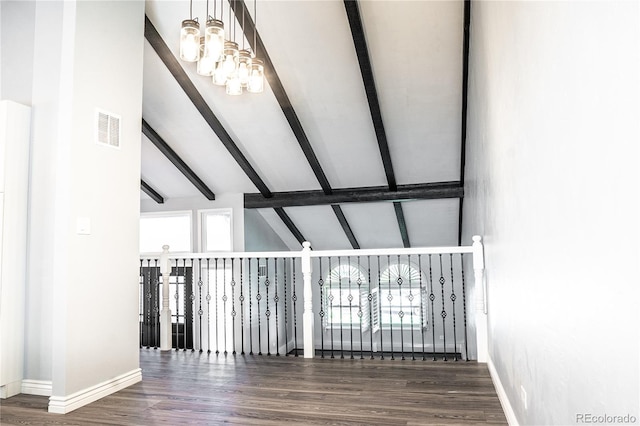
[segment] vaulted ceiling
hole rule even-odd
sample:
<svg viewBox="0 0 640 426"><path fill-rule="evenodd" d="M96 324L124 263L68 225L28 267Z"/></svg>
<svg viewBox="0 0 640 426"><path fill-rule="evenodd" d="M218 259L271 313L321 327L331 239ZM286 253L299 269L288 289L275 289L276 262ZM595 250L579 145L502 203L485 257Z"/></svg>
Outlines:
<svg viewBox="0 0 640 426"><path fill-rule="evenodd" d="M197 197L212 199L219 193L245 193L245 208L256 208L289 247L298 249L300 240L310 240L314 248L325 249L450 245L458 244L463 181L466 74L468 1L334 0L258 0L255 15L253 1L246 2L244 25L245 45L257 49L257 56L265 60L266 89L260 94L226 95L223 88L212 85L211 78L197 75L195 64L179 61L179 31L181 20L189 18L189 1L146 0L141 198L163 199ZM229 9L237 18L237 41L241 42L243 2L223 0L225 26L229 27ZM206 1L193 1L193 13L204 23Z"/></svg>

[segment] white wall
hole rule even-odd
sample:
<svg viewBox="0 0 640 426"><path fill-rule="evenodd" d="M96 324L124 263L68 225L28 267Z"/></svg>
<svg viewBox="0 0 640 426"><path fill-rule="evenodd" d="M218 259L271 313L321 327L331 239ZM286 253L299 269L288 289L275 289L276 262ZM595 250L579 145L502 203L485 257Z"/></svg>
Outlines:
<svg viewBox="0 0 640 426"><path fill-rule="evenodd" d="M15 15L35 9L35 15L27 13L31 27L23 28L32 41L33 65L20 79L14 74L11 80L21 96L27 96L33 107L29 208L29 261L27 283L27 321L25 376L30 380L52 381L51 411L65 412L91 401L97 394L80 402L69 399L74 393L88 392L95 386L123 375L138 376L138 302L137 298L140 152L140 123L141 117L144 1L107 2L107 1L52 2L16 2ZM95 108L104 109L122 116L121 149L115 149L94 144ZM76 233L78 218L89 218L91 228L88 236ZM3 62L22 58L3 49ZM3 28L2 43L15 41ZM11 75L3 68L3 87Z"/></svg>
<svg viewBox="0 0 640 426"><path fill-rule="evenodd" d="M7 99L27 105L31 105L31 82L33 74L34 48L34 36L36 1L19 1L3 0L0 4L0 99Z"/></svg>
<svg viewBox="0 0 640 426"><path fill-rule="evenodd" d="M244 209L245 238L245 251L289 251L288 247L273 229L256 209Z"/></svg>
<svg viewBox="0 0 640 426"><path fill-rule="evenodd" d="M150 199L140 199L140 212L145 213L154 212L177 211L183 211L190 210L192 213L192 237L193 251L197 252L201 251L201 246L198 242L200 237L197 224L198 216L198 210L214 209L221 208L232 208L233 242L233 251L244 251L245 244L244 201L243 194L238 193L236 194L216 194L216 200L211 201L206 199L204 196L195 198L179 198L165 199L164 204L159 204Z"/></svg>
<svg viewBox="0 0 640 426"><path fill-rule="evenodd" d="M508 2L486 1L472 4L468 146L464 220L465 241L475 232L485 236L489 316L490 356L518 422L522 424L576 424L579 414L632 415L639 419L638 331L639 221L639 79L640 10L638 2Z"/></svg>

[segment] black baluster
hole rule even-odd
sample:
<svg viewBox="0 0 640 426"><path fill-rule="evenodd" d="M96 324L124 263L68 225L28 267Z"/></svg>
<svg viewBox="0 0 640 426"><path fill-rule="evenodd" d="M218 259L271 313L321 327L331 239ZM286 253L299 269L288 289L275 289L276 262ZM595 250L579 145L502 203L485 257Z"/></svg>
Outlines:
<svg viewBox="0 0 640 426"><path fill-rule="evenodd" d="M218 287L218 258L214 258L215 263L214 266L215 270L214 277L214 288L215 310L215 354L219 356L219 310Z"/></svg>
<svg viewBox="0 0 640 426"><path fill-rule="evenodd" d="M140 340L138 343L142 349L142 344L144 321L144 274L143 270L144 266L144 260L140 259L140 275L138 279L140 281L138 287L138 298L139 302L138 307L138 326L140 333Z"/></svg>
<svg viewBox="0 0 640 426"><path fill-rule="evenodd" d="M328 268L329 272L328 277L329 275L329 295L328 297L330 305L329 308L329 316L330 332L331 350L331 354L330 358L334 359L334 338L333 333L334 313L333 304L334 296L332 288L332 280L333 274L331 262L331 257L328 257L329 266Z"/></svg>
<svg viewBox="0 0 640 426"><path fill-rule="evenodd" d="M453 261L453 254L450 253L450 260L451 282L451 290L450 299L452 303L452 317L453 325L454 347L454 361L459 361L457 350L457 345L456 322L456 317L455 302L457 297L455 293L454 284Z"/></svg>
<svg viewBox="0 0 640 426"><path fill-rule="evenodd" d="M189 284L190 293L189 297L189 301L191 309L191 316L189 325L191 340L191 351L193 352L195 351L193 341L193 325L195 321L195 312L194 314L195 306L195 299L194 288L193 284L195 269L194 264L194 260L192 257L190 266L191 268L191 278ZM187 346L187 335L185 331L185 351ZM186 326L186 319L185 321L185 328Z"/></svg>
<svg viewBox="0 0 640 426"><path fill-rule="evenodd" d="M388 281L388 294L387 299L389 303L389 322L390 338L391 360L394 360L393 333L393 321L391 305L392 305L393 296L391 290L391 268L390 257L391 256L387 255Z"/></svg>
<svg viewBox="0 0 640 426"><path fill-rule="evenodd" d="M183 259L184 280L183 285L183 352L187 350L187 299L188 301L187 292L187 274L186 259Z"/></svg>
<svg viewBox="0 0 640 426"><path fill-rule="evenodd" d="M211 354L211 271L209 261L211 259L207 259L207 271L205 276L207 277L207 295L205 298L207 301L207 355Z"/></svg>
<svg viewBox="0 0 640 426"><path fill-rule="evenodd" d="M466 290L465 285L464 270L463 255L464 254L460 253L460 260L461 272L462 286L463 306L464 328L465 355L465 361L469 361L468 351L468 347L467 340L468 342L467 331L467 323L466 300Z"/></svg>
<svg viewBox="0 0 640 426"><path fill-rule="evenodd" d="M176 291L173 297L176 302L176 352L178 349L178 344L180 341L178 338L179 334L178 333L178 314L180 313L179 302L180 297L178 294L178 275L180 275L180 259L176 259ZM171 275L169 275L169 288L171 288ZM171 336L171 346L173 346L173 336ZM172 326L171 328L173 328L173 324Z"/></svg>
<svg viewBox="0 0 640 426"><path fill-rule="evenodd" d="M378 289L378 316L380 339L380 346L381 360L385 359L384 358L383 339L382 314L382 290L381 279L380 260L380 256L377 256L377 267Z"/></svg>
<svg viewBox="0 0 640 426"><path fill-rule="evenodd" d="M223 328L224 350L224 354L226 357L228 353L227 348L227 327L226 322L227 318L226 309L227 301L228 299L226 293L226 289L227 285L226 280L226 258L223 258L223 280L222 284L223 288L223 294L222 298L223 304Z"/></svg>
<svg viewBox="0 0 640 426"><path fill-rule="evenodd" d="M444 285L446 281L443 275L442 254L439 254L440 274L439 282L441 286L441 297L442 309L441 313L443 329L443 352L444 350L443 359L445 361L447 361L446 334L445 321L447 314L445 307Z"/></svg>
<svg viewBox="0 0 640 426"><path fill-rule="evenodd" d="M401 360L405 360L404 351L404 339L403 320L404 316L402 294L402 288L403 280L401 274L400 260L400 256L398 254L397 259L397 264L398 276L397 281L399 293L400 305L400 309L398 313L400 320L400 325L401 347Z"/></svg>
<svg viewBox="0 0 640 426"><path fill-rule="evenodd" d="M266 299L266 309L265 313L266 319L267 343L267 356L271 356L270 349L270 318L271 312L269 308L269 288L270 284L269 277L269 258L266 258L266 272L265 279Z"/></svg>
<svg viewBox="0 0 640 426"><path fill-rule="evenodd" d="M323 298L323 284L324 286L322 267L322 257L319 257L319 280L318 282L320 290L320 309L319 313L320 323L320 328L321 334L320 332L321 342L321 358L324 358L324 322L323 322L325 314L324 310L325 302Z"/></svg>
<svg viewBox="0 0 640 426"><path fill-rule="evenodd" d="M202 325L202 317L203 313L202 304L202 290L203 286L202 273L202 258L198 259L199 263L198 272L198 288L199 306L198 310L199 322L199 353L203 353Z"/></svg>
<svg viewBox="0 0 640 426"><path fill-rule="evenodd" d="M287 288L288 282L287 280L288 258L283 258L283 264L284 276L283 278L284 282L283 286L284 296L284 319L285 327L284 325L285 337L285 356L288 356L289 351L288 350L288 324L289 324L288 320L287 299Z"/></svg>
<svg viewBox="0 0 640 426"><path fill-rule="evenodd" d="M295 283L296 285L295 262L295 258L292 261L292 302L293 308L294 330L294 349L295 353L294 356L298 358L297 341L297 313L296 309L297 301L296 290Z"/></svg>
<svg viewBox="0 0 640 426"><path fill-rule="evenodd" d="M154 349L158 349L158 343L160 340L160 300L161 296L160 287L160 277L158 265L158 261L156 258L155 263L155 270L157 271L156 276L154 283L155 292L154 299L154 305L155 323L156 325L155 330L155 334Z"/></svg>
<svg viewBox="0 0 640 426"><path fill-rule="evenodd" d="M274 293L275 293L274 297L275 311L275 320L276 342L276 356L280 356L279 351L279 331L278 308L279 299L278 294L278 271L277 266L278 262L278 258L274 258L274 277L275 289Z"/></svg>
<svg viewBox="0 0 640 426"><path fill-rule="evenodd" d="M152 289L151 274L150 259L147 259L147 285L148 291L145 297L145 302L147 306L146 312L146 316L147 320L145 325L146 329L147 343L147 349L151 348L150 347L151 335L151 307Z"/></svg>
<svg viewBox="0 0 640 426"><path fill-rule="evenodd" d="M339 297L339 312L340 334L340 354L341 354L340 358L344 360L343 345L343 317L342 286L342 277L343 279L342 272L341 257L338 257L338 269L339 273L338 275Z"/></svg>
<svg viewBox="0 0 640 426"><path fill-rule="evenodd" d="M236 356L236 332L235 319L236 315L235 304L235 287L236 283L235 278L235 270L234 266L235 262L235 259L230 259L231 263L231 288L232 296L231 294L232 306L231 316L232 318L232 354Z"/></svg>
<svg viewBox="0 0 640 426"><path fill-rule="evenodd" d="M257 304L258 328L258 355L262 355L261 348L261 328L260 305L260 301L262 297L260 293L260 258L258 258L257 261L258 272L257 283L257 292L256 296Z"/></svg>
<svg viewBox="0 0 640 426"><path fill-rule="evenodd" d="M373 350L373 315L372 311L373 309L372 302L373 298L371 285L370 256L368 254L367 259L368 269L367 267L368 275L368 293L367 298L369 306L369 323L370 345L370 359L374 359Z"/></svg>
<svg viewBox="0 0 640 426"><path fill-rule="evenodd" d="M359 318L360 346L360 359L364 359L363 354L363 340L362 319L363 315L362 306L362 276L361 271L360 256L357 256L357 260L358 268L357 267L358 275L357 283L358 289L358 311L357 315Z"/></svg>
<svg viewBox="0 0 640 426"><path fill-rule="evenodd" d="M240 269L240 295L239 297L241 313L241 355L245 355L244 344L244 300L245 300L243 292L243 267L244 259L240 257L240 263L239 261Z"/></svg>
<svg viewBox="0 0 640 426"><path fill-rule="evenodd" d="M351 264L350 256L347 256L348 267L347 272L348 270L348 277L349 293L347 298L349 302L349 314L350 336L350 359L354 359L353 354L353 329L352 306L353 297L352 293Z"/></svg>
<svg viewBox="0 0 640 426"><path fill-rule="evenodd" d="M432 266L432 256L433 255L429 254L429 281L430 293L429 297L431 305L431 311L432 345L433 361L436 361L436 356L435 333L435 318L434 305L435 295L433 291Z"/></svg>
<svg viewBox="0 0 640 426"><path fill-rule="evenodd" d="M251 287L252 289L251 270L251 257L248 260L248 286L249 294L248 292L249 302L249 340L250 350L249 354L253 356L253 352L252 348L253 346L252 331L252 305L253 301Z"/></svg>
<svg viewBox="0 0 640 426"><path fill-rule="evenodd" d="M413 303L414 297L412 291L412 274L411 259L411 255L408 255L407 260L408 266L409 292L408 299L410 303L410 324L411 344L411 348L412 360L416 361L414 350L414 308Z"/></svg>
<svg viewBox="0 0 640 426"><path fill-rule="evenodd" d="M421 256L419 253L418 258L419 279L420 299L420 332L422 348L422 360L425 361L425 344L424 333L425 329L424 322L425 321L424 314L424 299L423 294L427 294L423 287L422 274Z"/></svg>

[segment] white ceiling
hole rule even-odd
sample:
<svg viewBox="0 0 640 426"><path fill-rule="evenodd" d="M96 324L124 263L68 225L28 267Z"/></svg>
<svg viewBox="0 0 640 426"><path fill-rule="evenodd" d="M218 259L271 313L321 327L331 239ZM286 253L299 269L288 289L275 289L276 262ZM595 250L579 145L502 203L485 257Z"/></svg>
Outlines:
<svg viewBox="0 0 640 426"><path fill-rule="evenodd" d="M460 176L463 18L463 1L434 1L360 0L359 6L396 180L400 185L458 180ZM299 121L332 188L386 186L387 182L343 1L332 0L312 1L295 0L285 1L257 0L257 29ZM182 67L222 125L272 192L322 189L268 83L263 94L244 94L239 97L226 96L222 87L213 86L210 79L196 74L194 64L181 62ZM144 95L143 118L215 193L259 193L197 110L149 43L145 41ZM411 245L456 245L458 229L458 199L402 202ZM342 211L362 248L403 246L393 202L342 203ZM285 212L314 248L352 248L330 204L304 207L285 207ZM143 135L142 152L142 178L165 198L203 197L197 189ZM189 17L189 1L147 0L146 14L177 58L180 21ZM273 209L258 210L291 249L300 246ZM193 1L194 15L204 21L206 1ZM228 20L229 5L225 2L225 24Z"/></svg>

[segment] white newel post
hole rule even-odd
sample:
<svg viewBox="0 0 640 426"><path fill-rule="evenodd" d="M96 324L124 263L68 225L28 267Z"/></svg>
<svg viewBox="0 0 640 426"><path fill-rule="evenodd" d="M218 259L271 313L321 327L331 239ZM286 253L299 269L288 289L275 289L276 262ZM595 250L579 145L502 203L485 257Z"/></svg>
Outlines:
<svg viewBox="0 0 640 426"><path fill-rule="evenodd" d="M484 251L481 236L473 236L473 263L475 283L475 300L476 304L475 309L476 336L477 352L477 361L483 363L488 362L488 338L487 303L486 284L484 278Z"/></svg>
<svg viewBox="0 0 640 426"><path fill-rule="evenodd" d="M160 257L160 271L162 275L163 288L162 293L162 304L160 316L160 350L171 350L172 345L171 332L171 311L169 305L169 280L171 269L171 262L169 258L169 245L163 245L163 251Z"/></svg>
<svg viewBox="0 0 640 426"><path fill-rule="evenodd" d="M302 273L303 273L304 291L303 295L304 299L303 328L304 346L304 358L313 358L315 353L314 340L314 320L312 304L312 281L311 254L311 244L305 241L303 245L301 261Z"/></svg>

